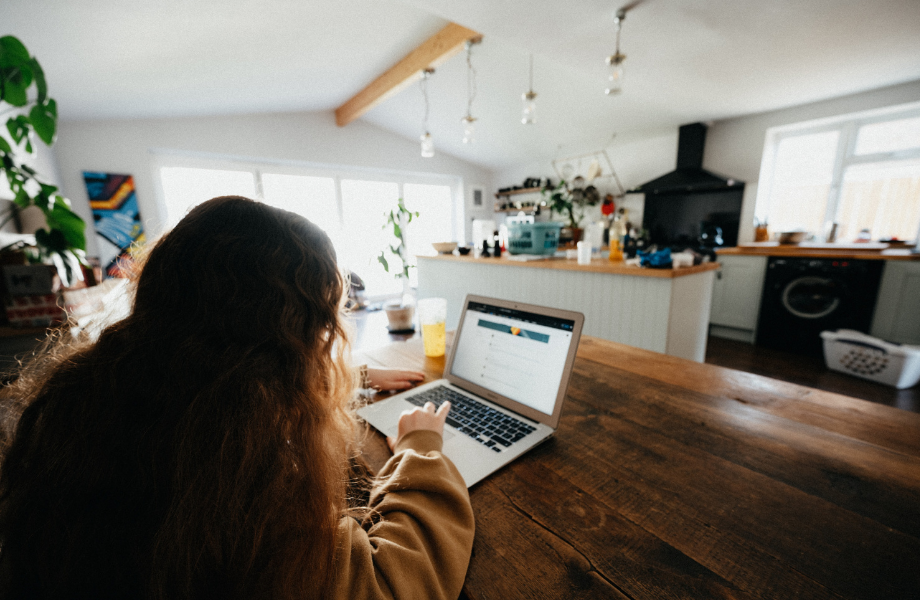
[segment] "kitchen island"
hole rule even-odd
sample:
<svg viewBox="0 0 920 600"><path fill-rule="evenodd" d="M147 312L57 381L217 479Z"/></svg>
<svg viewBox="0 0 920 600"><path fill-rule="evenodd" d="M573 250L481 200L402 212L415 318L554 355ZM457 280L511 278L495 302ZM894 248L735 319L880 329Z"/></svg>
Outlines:
<svg viewBox="0 0 920 600"><path fill-rule="evenodd" d="M506 256L501 258L478 258L450 255L418 256L418 297L445 297L448 302L447 327L457 327L464 298L468 293L582 312L585 316L584 334L700 362L704 362L714 275L717 264L706 264L678 269L647 269L596 258L588 265L579 265L576 260L558 259L521 262Z"/></svg>

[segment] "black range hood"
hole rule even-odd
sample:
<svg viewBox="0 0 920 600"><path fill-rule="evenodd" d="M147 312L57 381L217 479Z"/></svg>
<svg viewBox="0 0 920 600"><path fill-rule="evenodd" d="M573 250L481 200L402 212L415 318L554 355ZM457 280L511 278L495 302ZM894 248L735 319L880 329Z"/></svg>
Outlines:
<svg viewBox="0 0 920 600"><path fill-rule="evenodd" d="M648 196L726 191L738 189L743 189L745 183L718 175L702 168L703 156L707 126L702 123L694 123L679 127L677 166L675 170L634 188L628 193L642 193Z"/></svg>

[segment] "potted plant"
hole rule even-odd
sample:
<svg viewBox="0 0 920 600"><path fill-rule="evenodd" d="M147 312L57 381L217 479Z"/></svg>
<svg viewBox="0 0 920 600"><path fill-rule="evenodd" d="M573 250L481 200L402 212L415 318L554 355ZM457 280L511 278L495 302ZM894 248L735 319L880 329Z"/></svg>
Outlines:
<svg viewBox="0 0 920 600"><path fill-rule="evenodd" d="M547 185L541 192L544 199L543 203L550 208L552 214L558 213L564 216L566 220L566 226L560 234L560 238L571 239L573 243L577 243L582 237L581 223L586 215L586 207L598 204L600 200L600 195L594 186L583 187L584 179L580 176L575 178L573 186L564 180L560 180L557 186ZM569 231L565 231L567 227Z"/></svg>
<svg viewBox="0 0 920 600"><path fill-rule="evenodd" d="M38 62L18 39L12 36L0 37L0 114L10 114L6 121L6 129L12 140L0 136L0 171L5 177L13 196L9 208L0 213L0 227L12 220L17 220L20 211L31 206L37 207L44 215L47 227L35 231L35 246L21 241L0 250L0 252L19 252L25 255L23 260L53 264L64 285L69 287L83 278L81 265L85 265L85 223L71 208L70 202L59 193L57 187L41 180L36 171L22 160L22 155L31 155L34 151L33 141L35 136L50 146L55 139L57 114L56 101L48 96L44 74Z"/></svg>
<svg viewBox="0 0 920 600"><path fill-rule="evenodd" d="M400 299L389 302L383 306L388 318L388 327L391 332L408 331L413 329L414 304L409 291L409 271L412 266L408 262L408 256L404 233L406 225L418 217L419 213L410 211L405 207L403 199L398 198L396 208L385 213L386 219L383 229L391 229L395 239L389 243L387 248L379 253L377 259L388 273L393 274L397 281L402 281L403 287L403 293Z"/></svg>

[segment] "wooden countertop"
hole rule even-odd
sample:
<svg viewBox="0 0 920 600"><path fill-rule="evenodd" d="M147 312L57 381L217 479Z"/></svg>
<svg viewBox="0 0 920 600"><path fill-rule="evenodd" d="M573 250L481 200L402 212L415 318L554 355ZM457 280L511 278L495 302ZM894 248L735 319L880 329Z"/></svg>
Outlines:
<svg viewBox="0 0 920 600"><path fill-rule="evenodd" d="M737 247L716 249L718 255L778 256L782 257L878 260L920 260L920 254L908 254L905 249L891 247L887 244L822 244L818 243L808 244L780 244L776 242L764 242L760 243L744 244Z"/></svg>
<svg viewBox="0 0 920 600"><path fill-rule="evenodd" d="M476 521L474 548L463 591L470 600L542 598L716 599L819 598L920 598L920 414L707 364L701 364L591 337L582 337L557 435L471 488L470 495ZM361 359L369 364L423 370L429 380L441 377L445 359L425 358L419 338L370 351ZM382 434L369 434L364 453L376 469L389 457Z"/></svg>
<svg viewBox="0 0 920 600"><path fill-rule="evenodd" d="M470 256L442 255L434 256L417 256L419 260L427 260L457 262L461 262L487 266L502 266L590 272L607 274L664 278L672 278L695 274L718 269L717 263L708 263L695 266L676 269L653 269L626 265L624 262L611 262L604 258L593 259L590 265L579 265L575 259L556 259L525 261L514 261L504 255L500 258L474 258Z"/></svg>

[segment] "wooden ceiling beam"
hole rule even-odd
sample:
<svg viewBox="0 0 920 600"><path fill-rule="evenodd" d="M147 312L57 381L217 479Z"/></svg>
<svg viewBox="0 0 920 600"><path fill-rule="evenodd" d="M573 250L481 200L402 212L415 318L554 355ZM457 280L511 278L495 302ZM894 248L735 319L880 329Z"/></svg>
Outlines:
<svg viewBox="0 0 920 600"><path fill-rule="evenodd" d="M483 35L455 23L450 23L428 39L345 103L335 110L337 126L344 126L358 118L378 104L397 93L418 79L425 68L435 68L463 49L467 41L479 42Z"/></svg>

